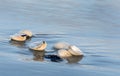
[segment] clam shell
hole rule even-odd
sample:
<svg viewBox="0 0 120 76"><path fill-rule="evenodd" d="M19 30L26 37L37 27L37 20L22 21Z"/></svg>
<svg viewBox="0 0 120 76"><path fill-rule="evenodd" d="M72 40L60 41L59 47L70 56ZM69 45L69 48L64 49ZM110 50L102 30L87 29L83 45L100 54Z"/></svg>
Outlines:
<svg viewBox="0 0 120 76"><path fill-rule="evenodd" d="M72 55L83 55L83 52L77 47L73 45L74 46L70 46L68 50Z"/></svg>
<svg viewBox="0 0 120 76"><path fill-rule="evenodd" d="M36 41L38 42L34 42L29 45L29 49L34 50L40 51L44 51L47 46L47 45L46 41L44 44L43 41Z"/></svg>
<svg viewBox="0 0 120 76"><path fill-rule="evenodd" d="M62 50L58 50L58 56L60 56L62 58L66 58L72 56L70 52L64 49L60 49Z"/></svg>
<svg viewBox="0 0 120 76"><path fill-rule="evenodd" d="M11 40L20 41L25 41L26 39L26 37L23 37L21 36L22 34L17 33L15 34L11 36L10 35Z"/></svg>
<svg viewBox="0 0 120 76"><path fill-rule="evenodd" d="M68 49L68 48L70 44L66 42L60 42L56 43L53 47L53 48L58 49Z"/></svg>
<svg viewBox="0 0 120 76"><path fill-rule="evenodd" d="M25 34L30 37L32 37L33 34L32 33L30 30L23 30L18 33Z"/></svg>

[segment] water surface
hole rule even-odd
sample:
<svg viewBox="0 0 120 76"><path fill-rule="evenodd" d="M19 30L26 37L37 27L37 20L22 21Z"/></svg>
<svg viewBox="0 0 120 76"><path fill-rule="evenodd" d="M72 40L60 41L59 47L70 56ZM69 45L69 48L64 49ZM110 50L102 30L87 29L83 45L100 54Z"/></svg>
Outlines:
<svg viewBox="0 0 120 76"><path fill-rule="evenodd" d="M0 75L3 76L28 76L26 75L33 76L57 76L55 75L62 76L74 76L119 76L120 72L120 50L120 43L120 8L120 1L118 0L0 0L0 55ZM33 52L32 52L27 48L29 44L30 43L36 41L40 41L45 39L48 44L48 46L46 50L53 50L52 47L55 43L60 41L64 41L77 46L83 51L84 55L83 59L76 64L70 64L65 60L62 62L57 63L55 62L51 62L50 60L44 59L41 61L35 61ZM23 29L27 29L32 30L34 34L38 34L30 40L29 40L25 43L17 43L9 42L9 36L21 30Z"/></svg>

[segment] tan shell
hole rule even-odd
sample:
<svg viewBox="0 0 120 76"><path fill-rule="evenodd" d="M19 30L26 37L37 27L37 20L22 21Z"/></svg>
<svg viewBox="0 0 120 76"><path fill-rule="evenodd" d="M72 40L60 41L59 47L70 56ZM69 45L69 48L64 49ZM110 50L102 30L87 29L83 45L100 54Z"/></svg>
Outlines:
<svg viewBox="0 0 120 76"><path fill-rule="evenodd" d="M44 40L43 42L36 42L32 43L29 47L31 50L42 51L44 51L47 46L47 44Z"/></svg>
<svg viewBox="0 0 120 76"><path fill-rule="evenodd" d="M21 35L13 35L12 37L11 35L11 40L20 41L25 41L26 39L25 35L23 38Z"/></svg>
<svg viewBox="0 0 120 76"><path fill-rule="evenodd" d="M60 49L62 50L58 50L58 55L62 58L66 58L72 56L69 51L68 51L64 49Z"/></svg>
<svg viewBox="0 0 120 76"><path fill-rule="evenodd" d="M69 44L66 42L60 42L56 43L53 47L56 49L68 49L68 48L70 44Z"/></svg>
<svg viewBox="0 0 120 76"><path fill-rule="evenodd" d="M32 37L33 34L32 33L30 30L23 30L18 33L25 34L30 37Z"/></svg>
<svg viewBox="0 0 120 76"><path fill-rule="evenodd" d="M73 45L71 47L70 45L68 51L73 55L77 56L78 55L83 55L83 52L77 47Z"/></svg>

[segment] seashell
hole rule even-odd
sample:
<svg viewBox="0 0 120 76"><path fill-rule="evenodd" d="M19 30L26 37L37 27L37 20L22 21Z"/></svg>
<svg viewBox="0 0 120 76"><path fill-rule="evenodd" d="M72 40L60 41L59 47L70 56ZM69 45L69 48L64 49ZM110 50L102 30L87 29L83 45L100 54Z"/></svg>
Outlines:
<svg viewBox="0 0 120 76"><path fill-rule="evenodd" d="M47 43L44 41L40 42L35 42L29 45L29 49L39 51L44 51L47 46Z"/></svg>
<svg viewBox="0 0 120 76"><path fill-rule="evenodd" d="M59 57L64 58L72 56L72 54L68 51L64 49L60 49L62 50L58 50L58 56L61 56Z"/></svg>
<svg viewBox="0 0 120 76"><path fill-rule="evenodd" d="M70 45L68 51L73 55L77 56L78 55L83 55L83 52L77 47L73 45L71 47Z"/></svg>
<svg viewBox="0 0 120 76"><path fill-rule="evenodd" d="M28 36L28 37L32 37L33 34L32 33L30 30L23 30L18 33L23 34L24 34Z"/></svg>
<svg viewBox="0 0 120 76"><path fill-rule="evenodd" d="M60 49L68 49L68 48L70 44L66 42L59 42L57 43L52 47L59 50Z"/></svg>
<svg viewBox="0 0 120 76"><path fill-rule="evenodd" d="M15 34L11 36L11 40L18 41L25 41L27 38L25 34Z"/></svg>
<svg viewBox="0 0 120 76"><path fill-rule="evenodd" d="M29 38L32 37L32 32L28 30L23 30L11 36L11 40L18 41L25 41Z"/></svg>

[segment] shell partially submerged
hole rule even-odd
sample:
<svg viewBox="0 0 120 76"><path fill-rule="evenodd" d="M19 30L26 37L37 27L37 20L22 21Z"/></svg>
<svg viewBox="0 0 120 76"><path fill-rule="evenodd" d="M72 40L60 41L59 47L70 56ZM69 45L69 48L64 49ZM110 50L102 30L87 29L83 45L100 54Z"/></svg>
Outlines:
<svg viewBox="0 0 120 76"><path fill-rule="evenodd" d="M66 42L60 42L56 43L53 47L55 49L59 49L57 50L62 49L68 49L68 48L70 44Z"/></svg>
<svg viewBox="0 0 120 76"><path fill-rule="evenodd" d="M27 39L26 35L20 34L15 34L11 36L11 40L18 41L25 41Z"/></svg>
<svg viewBox="0 0 120 76"><path fill-rule="evenodd" d="M32 37L33 34L32 33L30 30L23 30L19 32L19 33L27 35L28 37Z"/></svg>
<svg viewBox="0 0 120 76"><path fill-rule="evenodd" d="M83 52L77 47L73 45L70 45L68 49L62 49L58 50L58 54L61 58L65 58L73 56L79 56L83 55Z"/></svg>
<svg viewBox="0 0 120 76"><path fill-rule="evenodd" d="M38 61L44 61L44 56L45 52L43 51L33 51L34 58L33 59L33 60Z"/></svg>
<svg viewBox="0 0 120 76"><path fill-rule="evenodd" d="M44 41L40 42L35 42L29 45L29 49L37 51L44 51L47 46L47 43Z"/></svg>
<svg viewBox="0 0 120 76"><path fill-rule="evenodd" d="M83 54L81 50L77 47L73 45L71 45L71 47L70 45L68 49L62 49L58 50L58 56L60 56L60 57L65 59L69 62L67 63L77 63L83 58Z"/></svg>
<svg viewBox="0 0 120 76"><path fill-rule="evenodd" d="M71 47L70 45L68 51L73 55L77 56L78 55L83 55L83 52L77 47L73 45Z"/></svg>
<svg viewBox="0 0 120 76"><path fill-rule="evenodd" d="M32 32L28 30L23 30L11 36L11 40L20 41L25 41L29 38L32 37Z"/></svg>
<svg viewBox="0 0 120 76"><path fill-rule="evenodd" d="M64 58L72 56L72 54L68 51L64 49L60 49L62 50L58 50L58 56L61 56L59 57Z"/></svg>

